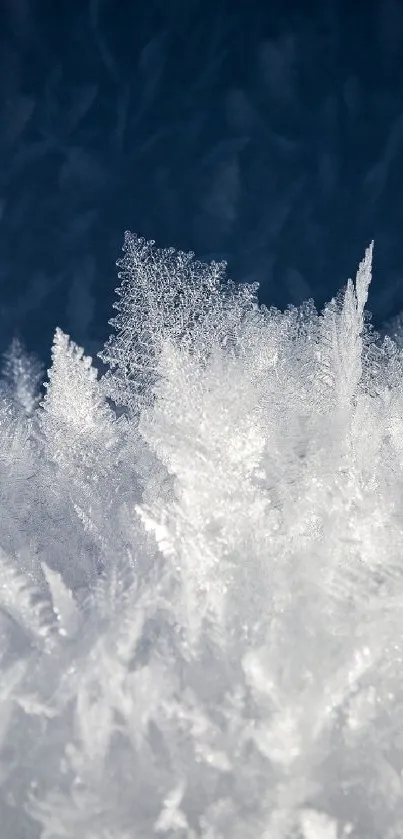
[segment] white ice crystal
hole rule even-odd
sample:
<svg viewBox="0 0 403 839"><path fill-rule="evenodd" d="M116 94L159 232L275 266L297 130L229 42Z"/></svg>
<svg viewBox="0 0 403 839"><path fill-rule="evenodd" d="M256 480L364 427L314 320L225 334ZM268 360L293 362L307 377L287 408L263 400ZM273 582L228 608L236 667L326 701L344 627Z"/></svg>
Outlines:
<svg viewBox="0 0 403 839"><path fill-rule="evenodd" d="M45 396L40 398L37 363L15 342L6 358L0 396L0 836L9 839L259 839L399 839L403 822L403 700L401 618L403 599L403 352L393 340L376 335L364 310L371 276L372 245L368 250L356 276L319 314L311 301L283 312L257 305L257 287L227 282L223 264L200 264L189 254L162 249L127 233L114 332L100 355L109 369L100 379L90 358L60 330L56 332Z"/></svg>

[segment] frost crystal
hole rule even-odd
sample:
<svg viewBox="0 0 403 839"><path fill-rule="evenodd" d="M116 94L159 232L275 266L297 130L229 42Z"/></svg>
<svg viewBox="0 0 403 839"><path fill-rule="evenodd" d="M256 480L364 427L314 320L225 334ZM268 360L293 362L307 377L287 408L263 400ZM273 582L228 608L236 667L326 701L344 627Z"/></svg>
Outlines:
<svg viewBox="0 0 403 839"><path fill-rule="evenodd" d="M16 341L6 356L0 391L0 835L13 839L135 839L164 836L175 839L393 839L402 836L403 713L401 615L403 600L403 353L395 341L375 334L365 310L371 274L372 245L367 251L356 278L318 314L312 302L281 312L258 305L255 285L235 285L226 279L224 264L200 264L192 256L126 235L114 332L100 355L108 369L100 379L90 358L60 330L56 331L44 399L40 400L38 365Z"/></svg>

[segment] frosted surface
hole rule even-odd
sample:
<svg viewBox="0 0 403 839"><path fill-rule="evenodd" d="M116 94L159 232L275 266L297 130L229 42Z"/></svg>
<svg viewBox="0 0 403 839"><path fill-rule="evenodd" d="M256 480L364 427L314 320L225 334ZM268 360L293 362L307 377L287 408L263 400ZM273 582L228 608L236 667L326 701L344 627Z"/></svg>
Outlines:
<svg viewBox="0 0 403 839"><path fill-rule="evenodd" d="M58 328L44 397L39 394L40 367L17 340L6 355L0 394L0 834L8 839L143 839L161 836L179 839L400 839L403 834L402 762L403 444L403 355L397 344L374 334L365 308L371 275L372 245L368 250L356 276L319 314L311 302L282 312L257 306L256 285L237 286L226 280L224 264L199 264L192 255L164 250L127 233L112 334L101 355L107 371L100 378L89 356Z"/></svg>

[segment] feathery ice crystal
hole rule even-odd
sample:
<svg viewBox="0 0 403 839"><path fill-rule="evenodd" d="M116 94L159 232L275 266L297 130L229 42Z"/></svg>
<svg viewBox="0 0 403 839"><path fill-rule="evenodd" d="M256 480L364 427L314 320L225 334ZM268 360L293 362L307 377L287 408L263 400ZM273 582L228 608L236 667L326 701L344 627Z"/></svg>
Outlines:
<svg viewBox="0 0 403 839"><path fill-rule="evenodd" d="M403 352L393 340L375 334L364 311L371 274L372 245L355 279L318 314L311 302L282 312L257 305L257 287L226 281L224 264L200 264L189 254L162 249L127 233L113 334L100 355L108 370L100 379L91 361L59 328L56 332L44 399L38 393L40 368L16 340L6 356L0 394L0 744L0 834L5 839L255 839L400 839L403 835L403 709L401 620L403 597Z"/></svg>

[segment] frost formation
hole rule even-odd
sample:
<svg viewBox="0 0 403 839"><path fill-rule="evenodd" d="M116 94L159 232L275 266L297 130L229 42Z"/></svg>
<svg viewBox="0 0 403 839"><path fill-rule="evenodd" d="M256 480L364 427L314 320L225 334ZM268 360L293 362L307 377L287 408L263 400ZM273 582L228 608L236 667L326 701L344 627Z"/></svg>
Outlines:
<svg viewBox="0 0 403 839"><path fill-rule="evenodd" d="M156 249L154 243L126 234L115 330L100 356L108 369L100 379L91 361L59 328L56 332L44 398L38 392L39 367L17 340L6 355L0 394L0 825L4 839L289 839L400 839L403 835L403 710L401 617L403 597L403 352L392 339L378 337L364 312L371 274L372 245L367 251L356 278L318 314L311 302L282 312L257 305L257 285L235 285L225 278L225 265L196 263L192 254Z"/></svg>

